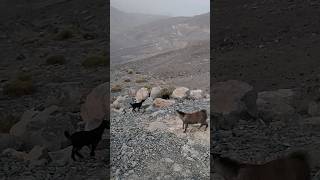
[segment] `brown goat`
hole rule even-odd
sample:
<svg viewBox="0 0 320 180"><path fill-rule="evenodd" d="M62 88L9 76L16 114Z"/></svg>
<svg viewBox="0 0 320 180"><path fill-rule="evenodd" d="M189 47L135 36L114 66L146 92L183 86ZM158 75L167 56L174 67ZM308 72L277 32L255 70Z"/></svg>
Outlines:
<svg viewBox="0 0 320 180"><path fill-rule="evenodd" d="M200 125L199 129L204 125L206 126L205 129L206 130L208 126L208 123L206 122L207 118L207 114L206 110L202 110L195 112L191 113L187 113L177 110L176 111L177 114L183 122L183 128L185 128L184 133L186 132L189 123L190 124L196 124L200 123Z"/></svg>
<svg viewBox="0 0 320 180"><path fill-rule="evenodd" d="M230 159L226 157L222 157L218 154L213 154L213 158L214 162L213 171L224 177L225 180L310 180L310 169L307 158L307 154L303 152L293 152L289 156L282 158L276 159L263 164L250 164L240 163L234 160Z"/></svg>

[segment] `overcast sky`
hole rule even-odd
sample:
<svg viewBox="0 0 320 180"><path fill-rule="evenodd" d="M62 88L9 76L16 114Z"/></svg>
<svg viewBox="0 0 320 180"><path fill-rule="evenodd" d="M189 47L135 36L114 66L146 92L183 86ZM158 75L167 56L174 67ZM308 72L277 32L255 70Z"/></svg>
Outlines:
<svg viewBox="0 0 320 180"><path fill-rule="evenodd" d="M154 14L174 16L192 16L201 14L206 13L210 11L210 0L111 0L111 6L115 7L123 11L127 12L131 12L149 14Z"/></svg>

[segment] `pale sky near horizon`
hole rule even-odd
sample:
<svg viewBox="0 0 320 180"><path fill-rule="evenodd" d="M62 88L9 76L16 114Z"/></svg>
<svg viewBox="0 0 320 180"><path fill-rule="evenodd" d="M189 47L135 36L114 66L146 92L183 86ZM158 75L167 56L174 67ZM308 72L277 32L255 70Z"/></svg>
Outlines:
<svg viewBox="0 0 320 180"><path fill-rule="evenodd" d="M210 12L210 0L111 0L110 2L111 6L112 6L121 10L125 12L137 13L152 14L162 15L177 16L192 16L206 13Z"/></svg>

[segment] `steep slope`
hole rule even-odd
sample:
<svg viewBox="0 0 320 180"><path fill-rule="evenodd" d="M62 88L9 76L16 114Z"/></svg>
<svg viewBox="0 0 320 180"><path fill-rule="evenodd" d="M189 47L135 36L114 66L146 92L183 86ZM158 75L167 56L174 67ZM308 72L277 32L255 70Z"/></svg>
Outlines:
<svg viewBox="0 0 320 180"><path fill-rule="evenodd" d="M110 33L113 34L118 34L131 28L139 26L143 24L150 23L150 22L162 19L168 18L167 16L155 15L144 14L134 13L126 13L117 9L117 8L110 6Z"/></svg>
<svg viewBox="0 0 320 180"><path fill-rule="evenodd" d="M190 43L197 41L208 40L210 33L210 27L209 29L210 20L209 13L205 14L192 17L177 17L155 21L147 24L142 25L132 29L125 32L111 37L111 63L114 64L136 58L144 58L150 56L170 50L184 48Z"/></svg>
<svg viewBox="0 0 320 180"><path fill-rule="evenodd" d="M211 70L214 74L212 81L221 81L229 79L239 79L247 82L253 85L260 90L283 88L290 88L305 84L309 86L317 83L317 76L320 72L319 66L320 64L319 60L320 54L319 48L320 42L320 21L314 20L320 18L320 5L319 1L303 1L295 0L291 1L285 0L259 1L259 2L251 0L244 2L237 0L229 0L225 1L215 1L212 5L213 9L212 24L212 40L211 44L213 58L211 62L213 65Z"/></svg>

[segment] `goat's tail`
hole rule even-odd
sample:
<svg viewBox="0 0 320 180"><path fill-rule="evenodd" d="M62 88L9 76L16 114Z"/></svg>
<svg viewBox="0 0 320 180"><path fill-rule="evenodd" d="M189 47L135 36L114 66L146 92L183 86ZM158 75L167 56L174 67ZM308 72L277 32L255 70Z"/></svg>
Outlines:
<svg viewBox="0 0 320 180"><path fill-rule="evenodd" d="M69 132L68 131L64 131L64 134L67 139L71 139L71 136Z"/></svg>

